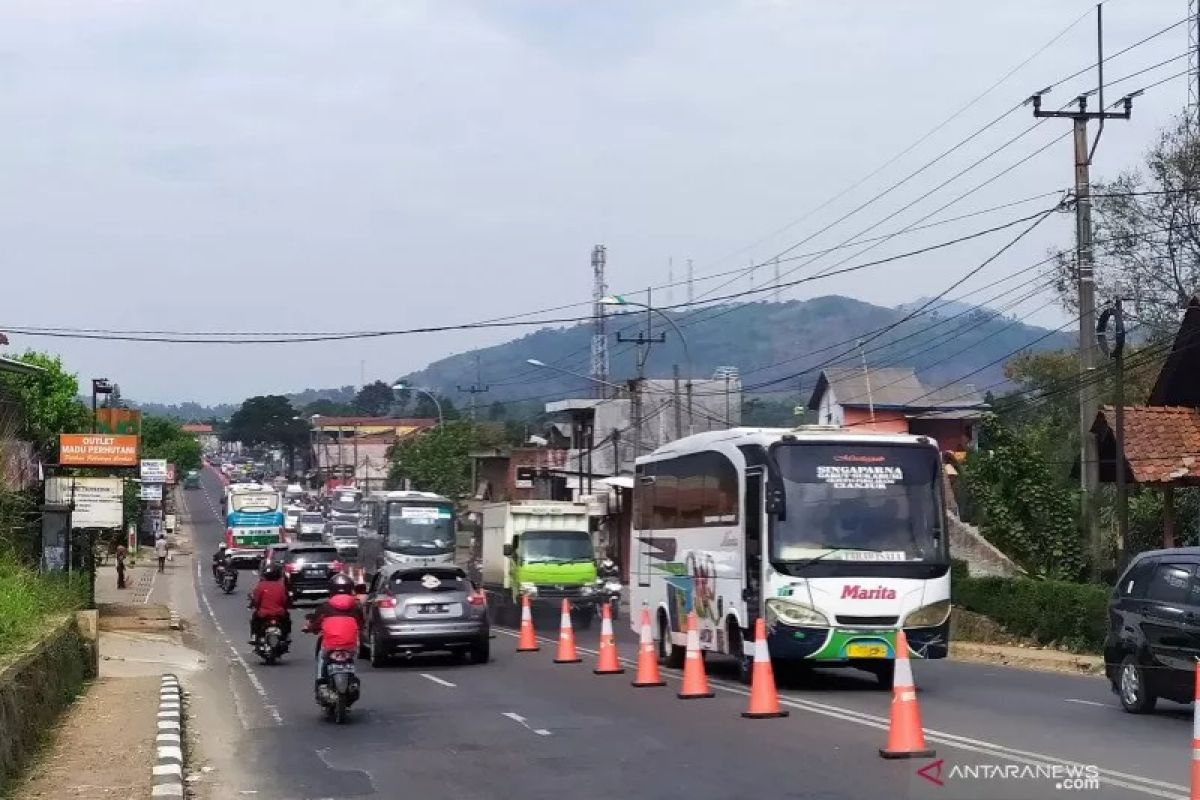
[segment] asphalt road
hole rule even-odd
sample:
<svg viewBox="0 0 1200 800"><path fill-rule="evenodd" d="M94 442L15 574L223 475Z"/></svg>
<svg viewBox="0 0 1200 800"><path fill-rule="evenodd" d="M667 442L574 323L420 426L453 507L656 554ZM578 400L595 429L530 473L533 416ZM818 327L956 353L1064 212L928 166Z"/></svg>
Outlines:
<svg viewBox="0 0 1200 800"><path fill-rule="evenodd" d="M1186 797L1191 709L1171 706L1153 717L1124 715L1102 680L953 662L916 663L919 696L929 742L943 761L942 788L915 774L929 761L883 761L876 752L885 741L889 696L865 673L829 671L794 680L780 676L787 719L745 720L746 689L733 680L730 665L714 657L708 664L716 698L687 701L676 699L677 681L669 670L665 688L636 689L628 685L633 675L595 676L591 672L596 630L578 633L584 664L555 665L549 636L538 654L517 654L513 632L497 628L490 664L470 666L433 655L377 670L359 661L364 693L345 727L326 723L312 699L312 637L298 633L302 618L294 612L294 650L280 666L264 667L249 653L245 597L254 575L245 572L237 593L223 596L205 571L196 581L208 648L232 664L231 707L240 722L233 750L250 769L226 790L261 800L316 800L320 798L625 798L979 798L1042 798L1056 794L1052 765L1095 765L1101 787L1080 792L1092 798ZM201 567L220 539L219 478L206 470L202 490L183 493ZM633 635L623 621L618 630L623 660L634 656ZM971 779L951 771L971 769L993 777ZM1020 771L1017 777L996 778L998 770Z"/></svg>

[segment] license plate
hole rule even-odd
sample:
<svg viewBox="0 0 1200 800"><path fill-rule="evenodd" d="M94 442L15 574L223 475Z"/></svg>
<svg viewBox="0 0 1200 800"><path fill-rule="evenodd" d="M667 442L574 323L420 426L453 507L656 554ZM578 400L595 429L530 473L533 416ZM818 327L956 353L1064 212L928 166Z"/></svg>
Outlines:
<svg viewBox="0 0 1200 800"><path fill-rule="evenodd" d="M865 658L878 659L887 658L888 652L887 646L883 644L852 644L847 645L847 656L851 658Z"/></svg>
<svg viewBox="0 0 1200 800"><path fill-rule="evenodd" d="M419 613L424 614L447 613L449 610L448 605L444 604L427 604L419 607Z"/></svg>
<svg viewBox="0 0 1200 800"><path fill-rule="evenodd" d="M325 575L325 570L320 568L314 568L310 569L304 569L304 576L315 577L321 577Z"/></svg>
<svg viewBox="0 0 1200 800"><path fill-rule="evenodd" d="M353 664L345 663L331 663L327 665L327 671L329 674L340 673L352 673L356 670Z"/></svg>

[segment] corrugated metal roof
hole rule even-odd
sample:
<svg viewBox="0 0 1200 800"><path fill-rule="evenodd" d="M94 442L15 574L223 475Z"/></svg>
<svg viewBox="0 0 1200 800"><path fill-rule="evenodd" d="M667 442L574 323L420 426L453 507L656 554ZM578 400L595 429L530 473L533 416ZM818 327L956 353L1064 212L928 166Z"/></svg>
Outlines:
<svg viewBox="0 0 1200 800"><path fill-rule="evenodd" d="M808 405L811 410L817 408L827 387L832 387L836 401L844 407L864 407L871 404L878 408L942 409L984 407L984 399L971 385L953 384L942 386L928 386L919 379L912 367L882 367L865 370L859 367L850 366L823 370Z"/></svg>
<svg viewBox="0 0 1200 800"><path fill-rule="evenodd" d="M42 367L26 363L22 361L6 358L0 355L0 371L28 374L44 371Z"/></svg>

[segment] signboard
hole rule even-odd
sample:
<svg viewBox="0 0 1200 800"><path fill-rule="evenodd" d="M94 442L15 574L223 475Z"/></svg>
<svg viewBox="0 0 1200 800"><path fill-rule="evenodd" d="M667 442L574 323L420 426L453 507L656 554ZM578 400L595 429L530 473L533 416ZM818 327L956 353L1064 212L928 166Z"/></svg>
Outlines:
<svg viewBox="0 0 1200 800"><path fill-rule="evenodd" d="M154 483L143 483L140 488L139 496L141 500L148 501L162 501L162 484Z"/></svg>
<svg viewBox="0 0 1200 800"><path fill-rule="evenodd" d="M176 525L176 514L170 513L165 515L165 529L169 532L174 532Z"/></svg>
<svg viewBox="0 0 1200 800"><path fill-rule="evenodd" d="M174 463L168 463L166 466L166 474L167 478L166 483L174 485L176 482L176 468Z"/></svg>
<svg viewBox="0 0 1200 800"><path fill-rule="evenodd" d="M121 408L99 408L96 412L96 426L97 433L115 435L139 435L141 430L141 412L137 410Z"/></svg>
<svg viewBox="0 0 1200 800"><path fill-rule="evenodd" d="M166 459L142 459L140 462L140 477L143 483L160 484L168 482L168 465Z"/></svg>
<svg viewBox="0 0 1200 800"><path fill-rule="evenodd" d="M59 461L60 465L81 466L136 466L138 462L138 437L131 435L60 434L60 450Z"/></svg>
<svg viewBox="0 0 1200 800"><path fill-rule="evenodd" d="M45 497L47 503L68 505L74 500L72 525L76 528L120 529L123 519L123 480L119 478L86 478L52 477L45 480Z"/></svg>

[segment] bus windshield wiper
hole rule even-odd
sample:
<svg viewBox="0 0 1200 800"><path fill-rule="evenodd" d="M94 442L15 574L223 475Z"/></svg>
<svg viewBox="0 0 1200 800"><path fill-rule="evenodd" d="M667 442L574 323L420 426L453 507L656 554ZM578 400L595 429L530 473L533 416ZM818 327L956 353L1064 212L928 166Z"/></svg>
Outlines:
<svg viewBox="0 0 1200 800"><path fill-rule="evenodd" d="M803 569L827 558L828 557L841 552L885 552L879 548L855 547L836 547L818 555L799 562L793 562L796 569Z"/></svg>

